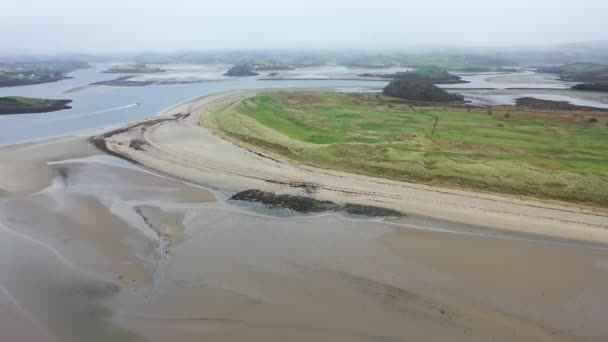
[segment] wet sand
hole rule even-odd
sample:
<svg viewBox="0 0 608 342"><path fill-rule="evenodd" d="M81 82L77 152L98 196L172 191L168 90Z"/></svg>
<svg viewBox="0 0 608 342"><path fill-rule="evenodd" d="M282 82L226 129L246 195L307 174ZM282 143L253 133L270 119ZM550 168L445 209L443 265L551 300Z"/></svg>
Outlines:
<svg viewBox="0 0 608 342"><path fill-rule="evenodd" d="M251 186L285 192L299 192L303 189L290 187L314 170L279 163L266 169L261 166L276 163L210 134L199 136L199 128L175 120L148 129L149 145L145 151L129 151L129 156L162 172L155 171L100 152L84 138L71 138L0 148L0 314L0 338L12 341L199 341L203 340L244 341L606 341L608 328L604 323L608 311L608 248L604 219L575 209L542 203L533 208L528 201L480 195L418 187L409 188L411 198L373 195L394 186L360 178L376 191L354 196L321 188L312 195L335 200L363 198L366 202L392 207L401 205L412 215L398 220L372 220L331 214L284 217L239 202L225 201L236 191ZM320 185L335 175L325 170L314 179ZM204 108L191 103L176 108L174 113ZM214 156L187 154L201 147ZM279 175L283 185L263 180ZM126 147L117 136L113 146ZM517 224L518 228L506 230L505 223ZM468 217L476 218L477 226L467 223ZM163 161L165 151L172 151L171 158ZM163 152L150 155L151 146ZM481 207L493 202L496 210ZM186 151L179 160L177 151ZM204 139L200 146L193 139ZM344 182L360 181L351 177Z"/></svg>

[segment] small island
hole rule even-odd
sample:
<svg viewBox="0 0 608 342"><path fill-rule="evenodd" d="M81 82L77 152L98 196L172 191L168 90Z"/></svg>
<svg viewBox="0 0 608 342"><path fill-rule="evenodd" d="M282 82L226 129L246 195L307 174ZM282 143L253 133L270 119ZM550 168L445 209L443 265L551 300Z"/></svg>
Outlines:
<svg viewBox="0 0 608 342"><path fill-rule="evenodd" d="M437 84L448 84L467 83L466 81L462 81L462 77L449 73L446 69L430 68L423 68L410 71L402 72L397 72L389 74L379 74L365 73L359 76L366 77L372 77L394 79L404 79L425 81Z"/></svg>
<svg viewBox="0 0 608 342"><path fill-rule="evenodd" d="M115 66L103 72L106 73L159 73L167 71L160 68L149 67L145 64L137 63L139 64L128 64Z"/></svg>
<svg viewBox="0 0 608 342"><path fill-rule="evenodd" d="M404 99L409 101L424 102L460 102L464 101L464 97L459 94L452 94L428 82L416 80L398 79L390 82L383 90L383 94L389 96Z"/></svg>
<svg viewBox="0 0 608 342"><path fill-rule="evenodd" d="M608 83L583 83L585 84L580 84L572 86L571 88L572 90L591 91L604 92L608 92Z"/></svg>
<svg viewBox="0 0 608 342"><path fill-rule="evenodd" d="M241 65L236 65L231 68L223 75L227 76L236 77L251 76L255 76L260 75L257 73L252 71L251 67L247 64L239 64Z"/></svg>
<svg viewBox="0 0 608 342"><path fill-rule="evenodd" d="M0 115L35 113L41 113L57 111L65 109L70 109L71 107L67 105L73 101L69 100L57 100L12 96L8 97L0 97Z"/></svg>

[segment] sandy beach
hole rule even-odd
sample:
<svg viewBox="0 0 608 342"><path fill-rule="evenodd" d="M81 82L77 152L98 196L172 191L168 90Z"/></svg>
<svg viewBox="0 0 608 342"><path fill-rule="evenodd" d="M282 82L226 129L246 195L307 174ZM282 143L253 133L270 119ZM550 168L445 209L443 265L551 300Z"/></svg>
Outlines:
<svg viewBox="0 0 608 342"><path fill-rule="evenodd" d="M600 208L583 208L532 200L390 181L303 166L233 143L213 133L213 123L205 113L255 92L231 91L193 100L175 107L160 116L93 137L72 137L0 148L0 314L0 341L156 341L177 340L260 341L604 341L608 333L604 320L608 312L608 213ZM283 216L261 211L258 207L227 200L233 193L248 189L312 196L317 199L373 205L407 212L406 218L383 220L331 214Z"/></svg>
<svg viewBox="0 0 608 342"><path fill-rule="evenodd" d="M167 113L163 118L136 124L130 129L113 131L100 138L109 150L160 172L200 184L212 185L236 191L254 188L281 193L304 193L319 199L375 205L396 209L405 212L472 224L593 241L606 241L608 225L608 211L601 208L574 208L570 206L489 194L483 194L369 177L293 164L275 155L267 155L260 151L252 151L252 146L238 146L215 134L213 130L214 123L204 114L216 106L225 106L240 98L253 95L259 91L234 91L198 99L177 107ZM132 141L141 142L142 146L133 146Z"/></svg>

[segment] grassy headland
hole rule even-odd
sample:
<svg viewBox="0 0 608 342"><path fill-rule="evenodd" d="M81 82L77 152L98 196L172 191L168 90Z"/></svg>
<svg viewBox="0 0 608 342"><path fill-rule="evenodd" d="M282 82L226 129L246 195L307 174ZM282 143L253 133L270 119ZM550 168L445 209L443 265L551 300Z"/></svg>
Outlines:
<svg viewBox="0 0 608 342"><path fill-rule="evenodd" d="M416 107L395 98L374 94L351 94L304 92L274 92L251 97L212 111L209 115L209 122L214 130L229 138L290 159L308 165L404 181L536 197L603 206L608 206L608 118L604 112L550 111L511 106L504 106L487 109L432 107Z"/></svg>
<svg viewBox="0 0 608 342"><path fill-rule="evenodd" d="M70 100L55 100L34 98L15 96L11 96L7 97L0 97L0 115L7 114L15 114L38 113L55 111L72 108L66 105L72 101Z"/></svg>

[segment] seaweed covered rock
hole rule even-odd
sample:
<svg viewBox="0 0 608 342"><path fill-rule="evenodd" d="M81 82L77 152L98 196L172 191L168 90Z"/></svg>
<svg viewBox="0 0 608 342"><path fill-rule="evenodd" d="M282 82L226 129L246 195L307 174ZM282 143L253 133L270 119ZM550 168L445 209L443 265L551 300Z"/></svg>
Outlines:
<svg viewBox="0 0 608 342"><path fill-rule="evenodd" d="M340 204L329 201L323 201L314 199L310 197L282 194L276 194L259 190L248 190L237 193L229 199L234 200L259 203L270 209L287 209L301 213L316 213L329 211L342 212L354 215L358 215L374 217L400 217L405 216L405 214L395 210L371 206L350 203Z"/></svg>

